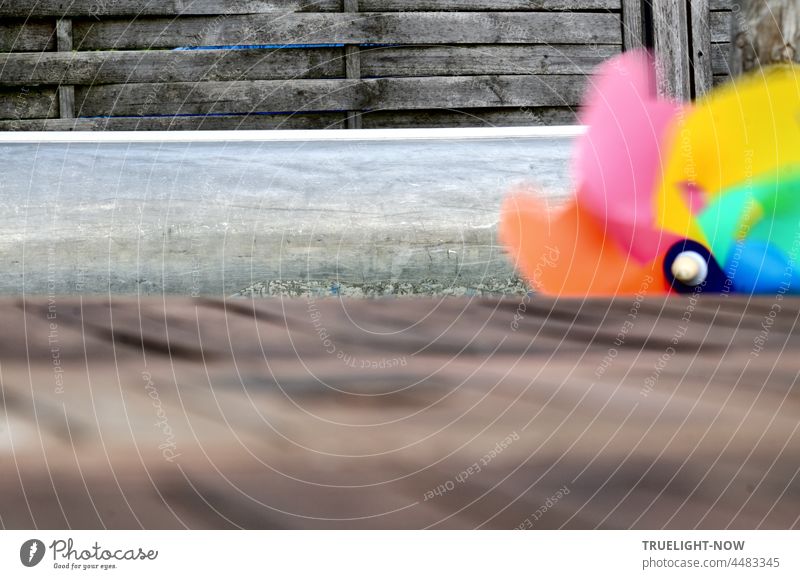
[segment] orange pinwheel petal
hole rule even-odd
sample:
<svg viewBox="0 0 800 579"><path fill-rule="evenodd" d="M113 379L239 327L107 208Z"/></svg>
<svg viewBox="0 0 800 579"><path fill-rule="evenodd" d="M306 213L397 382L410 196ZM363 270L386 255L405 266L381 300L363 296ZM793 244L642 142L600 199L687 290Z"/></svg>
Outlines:
<svg viewBox="0 0 800 579"><path fill-rule="evenodd" d="M553 213L549 212L545 203L530 193L519 191L507 197L502 209L499 232L501 242L507 247L516 266L535 290L547 294L564 296L617 295L633 295L646 291L650 293L666 293L666 286L660 262L643 265L621 251L606 234L602 227L592 215L573 201Z"/></svg>

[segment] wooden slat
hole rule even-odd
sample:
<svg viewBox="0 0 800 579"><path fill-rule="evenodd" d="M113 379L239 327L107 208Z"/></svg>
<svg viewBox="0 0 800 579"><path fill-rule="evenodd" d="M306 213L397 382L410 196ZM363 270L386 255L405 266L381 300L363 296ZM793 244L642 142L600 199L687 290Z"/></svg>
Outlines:
<svg viewBox="0 0 800 579"><path fill-rule="evenodd" d="M710 9L713 11L725 11L730 12L732 4L731 0L710 0Z"/></svg>
<svg viewBox="0 0 800 579"><path fill-rule="evenodd" d="M356 45L349 45L345 47L345 58L346 78L351 80L356 79L360 79L362 75L361 65L360 48ZM351 111L348 113L347 124L347 129L360 129L362 125L360 112L356 111ZM360 11L359 4L359 0L343 0L343 11L346 13L357 13Z"/></svg>
<svg viewBox="0 0 800 579"><path fill-rule="evenodd" d="M74 86L68 83L64 83L62 78L62 84L58 87L59 110L61 118L75 118L75 107ZM57 51L72 55L72 19L62 19L57 22L56 28L57 44Z"/></svg>
<svg viewBox="0 0 800 579"><path fill-rule="evenodd" d="M12 121L0 120L0 130L49 131L119 131L152 130L234 130L343 129L346 121L344 113L309 114L188 117L147 117L141 118L121 117L109 118L39 119ZM534 125L571 125L577 122L577 110L566 107L528 107L524 108L482 108L455 110L381 111L362 114L362 128L445 128L482 126L491 127L529 126Z"/></svg>
<svg viewBox="0 0 800 579"><path fill-rule="evenodd" d="M50 118L58 116L58 109L56 91L54 87L21 87L13 89L0 89L0 119L7 119L15 122L22 119L43 118Z"/></svg>
<svg viewBox="0 0 800 579"><path fill-rule="evenodd" d="M711 37L709 26L709 0L694 0L689 4L691 13L692 66L694 85L694 96L698 97L706 93L712 87Z"/></svg>
<svg viewBox="0 0 800 579"><path fill-rule="evenodd" d="M340 9L340 0L146 0L37 0L33 3L22 0L7 0L0 4L0 17L89 17L96 19L107 17L132 16L140 17L147 16L214 15L235 15L263 13L314 12L334 12Z"/></svg>
<svg viewBox="0 0 800 579"><path fill-rule="evenodd" d="M343 50L339 48L312 48L314 49L187 51L105 51L75 52L70 54L40 53L0 54L0 84L17 85L52 84L54 80L68 84L92 84L158 82L182 82L308 78L344 78Z"/></svg>
<svg viewBox="0 0 800 579"><path fill-rule="evenodd" d="M729 59L730 43L716 43L711 45L711 54L712 70L714 75L728 75L731 73Z"/></svg>
<svg viewBox="0 0 800 579"><path fill-rule="evenodd" d="M626 50L630 50L642 47L645 43L644 21L643 4L642 0L622 0L623 26L623 43Z"/></svg>
<svg viewBox="0 0 800 579"><path fill-rule="evenodd" d="M182 82L322 78L343 78L345 74L342 48L312 48L308 49L189 51L97 51L66 54L52 53L22 53L0 54L0 84L9 85L52 84L55 80L68 84L97 84L159 82ZM470 46L417 46L362 48L360 54L362 75L366 77L510 74L588 74L601 62L621 52L619 45L474 45Z"/></svg>
<svg viewBox="0 0 800 579"><path fill-rule="evenodd" d="M547 10L560 11L603 10L614 10L619 11L621 7L621 0L361 0L363 10L372 12L389 11L530 11Z"/></svg>
<svg viewBox="0 0 800 579"><path fill-rule="evenodd" d="M467 46L366 48L361 50L361 64L363 77L508 74L587 74L592 72L597 65L620 52L620 45L526 45L495 46L491 45Z"/></svg>
<svg viewBox="0 0 800 579"><path fill-rule="evenodd" d="M33 21L26 22L18 21L0 21L0 52L35 52L55 49L55 22Z"/></svg>
<svg viewBox="0 0 800 579"><path fill-rule="evenodd" d="M732 13L728 12L711 12L709 19L709 26L711 34L711 42L715 43L730 42L730 29Z"/></svg>
<svg viewBox="0 0 800 579"><path fill-rule="evenodd" d="M155 48L169 48L181 46L211 46L245 44L307 44L330 43L353 44L376 43L386 44L521 43L578 43L621 44L621 23L618 15L597 13L413 13L361 13L356 14L290 14L277 19L268 15L234 16L223 18L192 17L176 19L115 20L96 22L76 20L74 24L75 46L80 50Z"/></svg>
<svg viewBox="0 0 800 579"><path fill-rule="evenodd" d="M225 0L188 0L184 2L147 0L117 0L104 2L95 0L38 0L32 4L24 0L8 0L0 4L0 17L44 17L85 16L98 17L129 16L230 15L245 14L303 12L338 12L341 7L341 0ZM620 10L620 0L362 0L365 11L526 11L535 10Z"/></svg>
<svg viewBox="0 0 800 579"><path fill-rule="evenodd" d="M653 4L653 24L655 44L656 63L658 79L658 89L660 94L683 101L691 100L690 64L688 59L689 51L689 34L686 2L682 0L664 0Z"/></svg>
<svg viewBox="0 0 800 579"><path fill-rule="evenodd" d="M724 75L714 75L713 80L713 86L716 87L722 85L726 83L730 80L730 76L726 74L722 74Z"/></svg>
<svg viewBox="0 0 800 579"><path fill-rule="evenodd" d="M78 87L76 95L80 116L110 115L115 116L138 116L184 114L246 113L256 111L306 111L449 108L499 106L567 106L579 103L583 85L581 77L574 75L524 76L428 77L381 79L372 79L359 81L341 80L254 81L228 82L101 85L91 87Z"/></svg>
<svg viewBox="0 0 800 579"><path fill-rule="evenodd" d="M47 119L36 119L13 121L0 120L0 131L9 130L34 131L102 131L173 130L177 131L196 130L281 130L294 129L311 130L344 128L345 117L344 113L317 113L313 114L278 115L247 115L237 116L233 115L185 117L105 118Z"/></svg>
<svg viewBox="0 0 800 579"><path fill-rule="evenodd" d="M571 125L577 123L577 110L566 107L528 107L524 108L502 109L483 108L454 110L390 111L380 111L362 115L363 127L372 129L391 128L427 128L490 127L502 127L544 125Z"/></svg>

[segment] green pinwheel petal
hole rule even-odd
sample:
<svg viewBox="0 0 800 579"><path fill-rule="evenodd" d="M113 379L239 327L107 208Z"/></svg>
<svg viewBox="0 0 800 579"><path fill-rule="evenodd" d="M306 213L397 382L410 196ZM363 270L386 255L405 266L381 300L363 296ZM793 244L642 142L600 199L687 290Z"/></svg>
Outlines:
<svg viewBox="0 0 800 579"><path fill-rule="evenodd" d="M788 254L797 253L800 242L800 167L784 167L780 171L722 192L697 216L698 224L703 232L718 263L725 264L737 240L745 238L761 240L775 245Z"/></svg>

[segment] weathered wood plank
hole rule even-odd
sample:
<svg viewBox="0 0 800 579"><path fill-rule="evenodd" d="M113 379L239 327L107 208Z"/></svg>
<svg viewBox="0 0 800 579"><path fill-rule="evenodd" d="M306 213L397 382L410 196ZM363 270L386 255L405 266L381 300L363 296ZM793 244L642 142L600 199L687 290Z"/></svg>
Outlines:
<svg viewBox="0 0 800 579"><path fill-rule="evenodd" d="M711 42L716 43L730 42L731 24L731 19L735 16L730 12L715 12L711 11L709 18L709 25L711 36Z"/></svg>
<svg viewBox="0 0 800 579"><path fill-rule="evenodd" d="M362 76L360 50L359 46L349 45L345 47L345 57L346 79L360 79ZM359 129L362 127L361 114L357 111L349 111L347 119L347 129ZM359 6L359 0L343 0L343 11L347 13L357 13L360 11Z"/></svg>
<svg viewBox="0 0 800 579"><path fill-rule="evenodd" d="M185 2L169 1L162 2L134 0L116 0L112 2L99 2L95 0L39 0L32 5L24 0L12 0L0 3L0 17L70 17L90 16L94 18L126 16L156 16L225 15L299 12L338 12L341 8L341 0L225 0L190 0ZM364 10L373 12L386 11L521 11L544 10L620 10L620 0L362 0Z"/></svg>
<svg viewBox="0 0 800 579"><path fill-rule="evenodd" d="M73 50L72 27L72 23L71 19L62 19L56 22L56 36L57 42L56 49L60 52L69 52Z"/></svg>
<svg viewBox="0 0 800 579"><path fill-rule="evenodd" d="M391 128L450 128L484 126L489 127L503 127L545 125L572 125L577 123L577 109L566 107L526 107L522 108L505 108L501 109L483 108L456 110L387 111L380 111L362 114L363 127L372 129Z"/></svg>
<svg viewBox="0 0 800 579"><path fill-rule="evenodd" d="M586 10L621 10L621 0L361 0L364 10L373 12L386 11L497 11L516 10L520 11L557 10L575 11Z"/></svg>
<svg viewBox="0 0 800 579"><path fill-rule="evenodd" d="M481 45L470 46L396 47L362 48L361 53L362 76L366 77L509 74L589 74L597 65L621 51L621 45L511 45L503 46Z"/></svg>
<svg viewBox="0 0 800 579"><path fill-rule="evenodd" d="M731 78L729 75L725 74L723 75L714 75L713 80L713 86L716 87L724 84L728 82Z"/></svg>
<svg viewBox="0 0 800 579"><path fill-rule="evenodd" d="M289 115L204 116L192 117L148 117L138 118L126 117L59 119L33 119L14 121L0 120L0 130L41 131L121 131L150 130L301 130L341 129L345 127L345 115L341 113L308 113ZM362 114L362 127L371 129L386 128L449 128L482 126L493 127L507 127L541 125L571 125L577 123L577 109L565 107L526 107L522 108L482 108L455 110L383 111Z"/></svg>
<svg viewBox="0 0 800 579"><path fill-rule="evenodd" d="M7 119L14 122L24 119L51 118L58 116L58 109L56 89L52 87L20 87L13 89L0 89L0 119Z"/></svg>
<svg viewBox="0 0 800 579"><path fill-rule="evenodd" d="M302 111L401 109L544 106L570 106L579 103L585 81L577 75L519 75L515 76L434 77L368 79L359 81L335 80L256 81L107 85L77 88L78 116L145 116L156 115L247 113L257 111L281 112Z"/></svg>
<svg viewBox="0 0 800 579"><path fill-rule="evenodd" d="M311 49L187 51L152 50L148 51L95 51L66 54L52 53L22 53L0 54L0 85L21 85L52 84L54 79L67 84L93 84L295 79L314 78L342 78L346 75L342 48L309 48ZM472 45L468 46L438 46L368 47L360 50L361 69L363 77L512 74L587 74L603 61L619 53L620 45Z"/></svg>
<svg viewBox="0 0 800 579"><path fill-rule="evenodd" d="M180 51L157 50L147 51L90 51L67 54L53 53L24 53L0 54L0 84L19 85L52 84L54 80L70 84L97 84L151 82L183 82L309 78L343 78L345 73L342 48L310 48L312 49Z"/></svg>
<svg viewBox="0 0 800 579"><path fill-rule="evenodd" d="M304 114L270 115L231 115L184 117L145 117L139 118L127 117L105 118L46 119L0 120L0 131L14 130L23 131L181 131L208 130L307 130L340 129L344 127L345 117L343 113L310 113Z"/></svg>
<svg viewBox="0 0 800 579"><path fill-rule="evenodd" d="M709 27L709 0L693 0L690 4L691 15L692 67L695 97L705 94L712 86L712 64L711 35Z"/></svg>
<svg viewBox="0 0 800 579"><path fill-rule="evenodd" d="M508 12L486 13L360 13L356 14L290 14L277 18L267 15L233 16L224 18L194 17L167 19L112 20L97 22L75 20L74 25L75 45L82 50L156 48L170 48L182 46L212 46L246 44L362 44L369 43L392 44L443 44L466 43L480 44L547 43L571 44L576 43L621 44L621 25L619 15L602 13L518 13Z"/></svg>
<svg viewBox="0 0 800 579"><path fill-rule="evenodd" d="M38 0L32 3L21 0L7 0L0 4L0 17L89 17L96 19L107 17L137 16L225 15L267 13L310 12L336 12L340 6L340 0L160 0L117 0L109 1L87 0Z"/></svg>
<svg viewBox="0 0 800 579"><path fill-rule="evenodd" d="M711 52L712 56L711 60L712 64L712 70L714 75L728 75L731 73L729 57L730 53L730 43L715 43L711 45Z"/></svg>
<svg viewBox="0 0 800 579"><path fill-rule="evenodd" d="M59 108L60 118L75 118L75 105L74 86L67 83L63 83L63 78L58 89ZM72 19L61 19L56 23L57 51L72 55L73 42L72 33Z"/></svg>
<svg viewBox="0 0 800 579"><path fill-rule="evenodd" d="M687 101L691 99L690 63L687 57L689 53L689 34L686 2L682 0L664 0L653 4L653 20L658 88L660 94L680 100Z"/></svg>
<svg viewBox="0 0 800 579"><path fill-rule="evenodd" d="M0 20L0 52L35 52L55 49L55 22L38 21L34 20L25 22L9 20L4 21Z"/></svg>
<svg viewBox="0 0 800 579"><path fill-rule="evenodd" d="M645 42L644 34L643 2L640 0L622 0L623 27L623 43L626 50L632 50L644 46Z"/></svg>

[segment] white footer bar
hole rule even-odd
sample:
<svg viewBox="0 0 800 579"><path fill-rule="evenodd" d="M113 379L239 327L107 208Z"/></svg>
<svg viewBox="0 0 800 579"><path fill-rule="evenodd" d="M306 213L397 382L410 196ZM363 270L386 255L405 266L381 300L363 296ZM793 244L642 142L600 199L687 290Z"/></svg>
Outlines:
<svg viewBox="0 0 800 579"><path fill-rule="evenodd" d="M188 579L194 571L198 577L317 577L421 579L427 577L486 578L525 577L799 577L798 535L790 531L412 531L74 531L6 531L0 534L0 577L167 577L176 574Z"/></svg>

